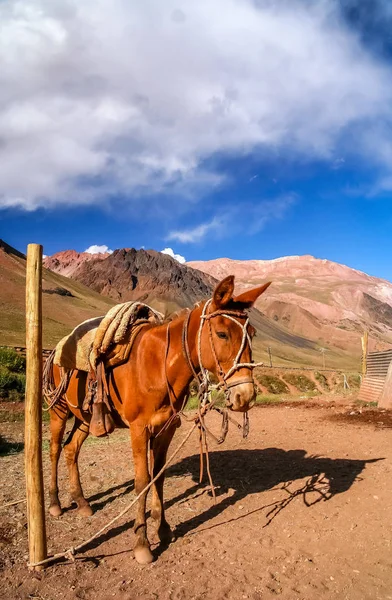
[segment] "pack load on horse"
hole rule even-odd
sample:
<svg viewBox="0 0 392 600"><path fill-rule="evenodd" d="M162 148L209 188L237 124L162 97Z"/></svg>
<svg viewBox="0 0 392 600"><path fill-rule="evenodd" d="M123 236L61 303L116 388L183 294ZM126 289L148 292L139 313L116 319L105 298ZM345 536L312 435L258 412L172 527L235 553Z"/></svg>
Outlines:
<svg viewBox="0 0 392 600"><path fill-rule="evenodd" d="M228 276L218 284L211 299L199 303L168 320L146 305L138 302L121 304L113 307L106 316L84 322L59 343L46 362L44 373L44 393L50 413L51 440L50 444L51 474L49 511L52 516L59 516L62 512L58 496L57 470L63 436L69 411L75 416L73 427L64 445L64 452L69 471L71 495L81 516L91 516L92 508L84 497L79 478L78 458L81 447L88 435L106 435L116 427L129 427L134 463L136 495L140 494L165 465L167 451L176 429L181 424L179 418L187 400L189 385L194 378L198 382L200 403L199 410L200 427L204 426L203 417L208 406L211 385L209 372L215 376L225 396L224 420L227 425L228 410L244 413L244 423L255 400L251 341L255 331L246 312L269 286L270 282L234 297L234 276ZM134 530L136 534L135 558L143 565L152 561L146 526L146 492L138 500ZM165 543L171 539L171 529L165 518L163 502L164 472L152 486L152 518L157 521L159 539ZM151 459L149 472L149 449Z"/></svg>

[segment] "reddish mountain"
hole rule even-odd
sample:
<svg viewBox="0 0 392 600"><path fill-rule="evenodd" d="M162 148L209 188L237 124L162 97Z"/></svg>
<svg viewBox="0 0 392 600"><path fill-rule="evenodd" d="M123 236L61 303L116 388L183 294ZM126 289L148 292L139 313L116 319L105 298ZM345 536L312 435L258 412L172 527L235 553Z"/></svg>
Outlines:
<svg viewBox="0 0 392 600"><path fill-rule="evenodd" d="M43 264L51 270L81 282L94 290L119 302L135 299L141 300L149 303L160 310L169 311L191 305L198 300L210 296L216 281L210 276L187 266L182 265L168 255L151 250L121 249L107 255L94 255L67 250L46 258Z"/></svg>
<svg viewBox="0 0 392 600"><path fill-rule="evenodd" d="M67 250L55 254L44 259L44 266L53 272L57 272L65 276L72 277L72 274L83 264L92 260L102 260L111 255L108 253L99 253L93 254L85 252L78 253L74 250Z"/></svg>
<svg viewBox="0 0 392 600"><path fill-rule="evenodd" d="M326 260L317 259L311 256L291 256L268 261L264 260L237 261L224 258L203 262L192 262L188 265L220 279L230 273L235 274L239 289L246 289L266 280L272 280L273 284L265 295L259 299L257 307L276 322L281 323L294 333L317 340L319 344L328 348L333 346L357 355L361 353L360 337L364 329L370 329L371 349L379 349L392 343L392 284L349 267Z"/></svg>

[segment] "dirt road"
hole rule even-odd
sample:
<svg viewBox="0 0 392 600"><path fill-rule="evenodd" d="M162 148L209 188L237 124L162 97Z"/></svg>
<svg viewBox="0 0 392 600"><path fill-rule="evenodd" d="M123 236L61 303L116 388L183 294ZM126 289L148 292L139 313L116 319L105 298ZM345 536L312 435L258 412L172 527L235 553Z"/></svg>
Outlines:
<svg viewBox="0 0 392 600"><path fill-rule="evenodd" d="M29 573L25 566L27 547L25 504L20 504L0 511L0 548L2 565L0 599L22 599L52 600L56 598L93 600L120 599L240 599L267 600L271 598L310 600L320 599L359 600L392 599L391 515L392 433L385 414L370 418L368 424L360 415L342 416L343 408L316 408L280 405L257 408L251 412L251 435L244 441L233 428L225 445L211 449L212 472L218 495L216 507L206 488L197 484L199 459L197 438L191 439L169 471L166 487L167 516L177 538L167 549L153 545L156 561L150 566L140 567L133 558L132 514L115 525L76 562L54 566L41 574ZM86 520L76 516L68 501L64 462L61 466L62 501L67 510L59 520L48 520L49 551L60 551L88 537L119 512L129 501L133 489L131 456L126 432L122 431L103 441L87 443L83 449L80 463L85 492L95 510L94 516ZM24 495L23 453L16 453L1 458L1 484L0 505ZM21 440L21 423L2 425L3 434L17 442ZM173 447L181 440L186 429L186 424L177 432ZM47 476L48 452L45 444L45 472ZM154 527L151 522L150 539L155 543Z"/></svg>

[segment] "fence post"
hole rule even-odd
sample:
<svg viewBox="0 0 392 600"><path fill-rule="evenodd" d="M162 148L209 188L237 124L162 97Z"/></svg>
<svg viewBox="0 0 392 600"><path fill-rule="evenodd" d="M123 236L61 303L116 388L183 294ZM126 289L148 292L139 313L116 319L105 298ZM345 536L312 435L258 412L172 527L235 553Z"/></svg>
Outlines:
<svg viewBox="0 0 392 600"><path fill-rule="evenodd" d="M362 348L362 376L366 375L367 369L367 363L368 343L368 331L366 330L361 338Z"/></svg>
<svg viewBox="0 0 392 600"><path fill-rule="evenodd" d="M272 360L271 349L272 348L268 347L268 353L269 355L270 367L274 366L272 364Z"/></svg>
<svg viewBox="0 0 392 600"><path fill-rule="evenodd" d="M42 462L42 246L37 244L29 244L27 250L26 285L26 385L25 408L25 465L27 508L29 555L29 563L35 563L46 559L47 555ZM44 567L36 567L37 571Z"/></svg>

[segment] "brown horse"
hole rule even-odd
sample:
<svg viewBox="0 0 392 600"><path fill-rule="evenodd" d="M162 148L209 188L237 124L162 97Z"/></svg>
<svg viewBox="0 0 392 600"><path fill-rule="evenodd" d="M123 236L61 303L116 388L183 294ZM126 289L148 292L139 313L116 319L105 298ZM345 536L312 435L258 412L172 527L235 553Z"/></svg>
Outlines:
<svg viewBox="0 0 392 600"><path fill-rule="evenodd" d="M227 407L234 411L246 412L254 403L255 391L252 374L251 339L254 332L245 312L267 288L269 283L234 297L234 276L229 276L218 284L211 300L197 305L190 311L184 311L172 320L161 325L146 325L137 336L128 362L113 369L108 377L110 397L115 410L115 418L117 427L129 427L134 463L136 495L140 493L150 481L148 462L149 447L152 469L151 476L155 476L165 464L167 451L180 420L172 418L182 407L190 384L195 374L211 372L225 385ZM82 412L81 408L86 392L86 372L76 371L72 376L67 393L50 411L51 442L50 447L51 466L50 501L50 515L59 516L62 512L58 497L57 467L61 451L61 444L69 411L75 415L75 421L72 430L64 445L64 452L69 471L71 495L80 515L91 516L92 510L83 494L79 478L78 457L82 445L89 433L90 413ZM135 557L140 564L147 564L153 560L146 532L146 493L139 499L134 528L136 534ZM164 514L163 499L164 474L153 485L151 517L157 521L159 539L167 543L171 538L171 531ZM55 365L54 375L56 386L60 380L60 370Z"/></svg>

